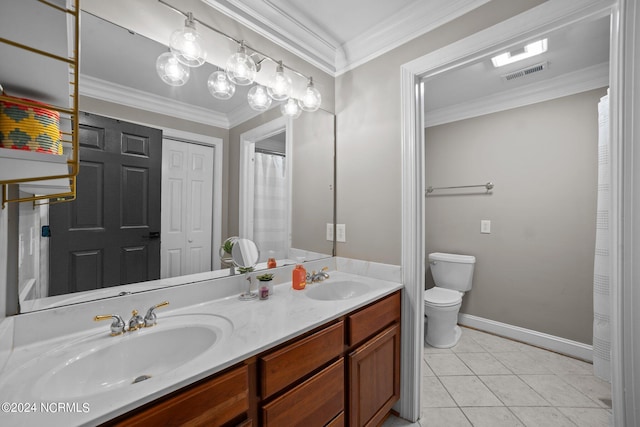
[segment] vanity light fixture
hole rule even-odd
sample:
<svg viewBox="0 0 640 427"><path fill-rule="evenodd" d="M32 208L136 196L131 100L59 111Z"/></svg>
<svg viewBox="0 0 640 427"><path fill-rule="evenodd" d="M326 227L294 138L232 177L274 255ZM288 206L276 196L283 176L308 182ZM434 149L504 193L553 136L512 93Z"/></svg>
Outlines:
<svg viewBox="0 0 640 427"><path fill-rule="evenodd" d="M492 57L491 60L493 64L496 68L535 56L546 52L548 47L547 38L524 45L524 48L516 53L508 52Z"/></svg>
<svg viewBox="0 0 640 427"><path fill-rule="evenodd" d="M260 111L265 111L269 109L272 103L272 98L268 96L268 89L261 85L254 85L249 91L247 95L247 99L250 106L253 110Z"/></svg>
<svg viewBox="0 0 640 427"><path fill-rule="evenodd" d="M284 68L281 60L277 66L275 74L269 82L267 89L269 96L274 100L278 101L282 101L287 100L291 96L292 90L292 82L291 78L284 73Z"/></svg>
<svg viewBox="0 0 640 427"><path fill-rule="evenodd" d="M235 84L229 80L225 71L217 70L219 71L214 72L209 76L207 84L209 91L213 97L223 100L228 100L234 95L236 88Z"/></svg>
<svg viewBox="0 0 640 427"><path fill-rule="evenodd" d="M281 105L281 113L285 116L290 117L294 119L298 118L301 114L302 110L296 100L291 98Z"/></svg>
<svg viewBox="0 0 640 427"><path fill-rule="evenodd" d="M264 60L268 59L277 65L275 74L269 80L267 87L257 84L249 90L247 97L250 107L257 111L265 111L271 107L273 101L286 101L281 106L281 111L284 115L294 118L299 117L302 111L313 112L319 109L321 104L321 94L313 85L313 79L275 59L247 45L244 40L238 40L194 17L191 12L185 12L173 6L164 0L157 1L186 17L184 28L173 32L170 39L170 53L160 55L156 63L158 74L165 83L174 86L184 85L189 77L189 68L201 65L206 61L206 52L202 46L200 34L195 29L195 22L238 44L238 49L226 62L225 71L218 70L210 75L207 82L208 91L217 99L226 100L234 96L236 85L247 86L253 84ZM292 99L293 87L292 75L300 76L309 82L301 100Z"/></svg>
<svg viewBox="0 0 640 427"><path fill-rule="evenodd" d="M187 66L192 67L197 67L203 65L206 59L206 52L202 46L200 34L196 30L192 12L188 12L187 17L185 21L184 28L178 29L173 32L170 37L170 42L169 46L171 51L176 57L178 61Z"/></svg>
<svg viewBox="0 0 640 427"><path fill-rule="evenodd" d="M190 72L189 68L180 63L175 55L171 52L165 52L158 57L156 61L156 70L160 78L167 84L173 86L182 86L189 80Z"/></svg>
<svg viewBox="0 0 640 427"><path fill-rule="evenodd" d="M226 65L226 72L230 81L238 85L245 86L252 84L255 80L257 69L255 61L246 52L245 42L241 41L237 52L228 59Z"/></svg>
<svg viewBox="0 0 640 427"><path fill-rule="evenodd" d="M321 104L321 95L319 91L314 87L313 83L313 79L311 76L308 80L308 84L304 94L302 98L297 102L302 110L308 112L314 112L318 110Z"/></svg>

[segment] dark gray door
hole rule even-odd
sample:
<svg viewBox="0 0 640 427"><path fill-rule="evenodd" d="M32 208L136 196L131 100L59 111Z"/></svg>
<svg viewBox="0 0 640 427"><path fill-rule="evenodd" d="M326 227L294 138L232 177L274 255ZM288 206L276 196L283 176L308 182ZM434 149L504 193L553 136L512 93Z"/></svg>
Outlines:
<svg viewBox="0 0 640 427"><path fill-rule="evenodd" d="M81 112L80 117L80 170L77 182L77 200L70 202L50 205L50 296L102 288L160 278L160 222L162 134L160 130Z"/></svg>

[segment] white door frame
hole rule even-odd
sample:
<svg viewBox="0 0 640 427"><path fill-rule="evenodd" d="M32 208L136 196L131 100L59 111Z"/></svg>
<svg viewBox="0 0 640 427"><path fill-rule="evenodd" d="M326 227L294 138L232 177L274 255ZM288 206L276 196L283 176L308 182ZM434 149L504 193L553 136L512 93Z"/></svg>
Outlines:
<svg viewBox="0 0 640 427"><path fill-rule="evenodd" d="M239 192L239 237L253 239L254 184L254 169L253 157L256 142L265 139L285 131L285 173L287 184L288 204L286 225L287 223L288 248L291 248L291 219L292 205L291 200L292 184L291 180L292 162L292 120L283 116L241 134L240 139Z"/></svg>
<svg viewBox="0 0 640 427"><path fill-rule="evenodd" d="M214 150L213 179L212 224L211 259L212 270L221 269L220 260L217 254L217 245L222 243L222 180L223 150L223 140L220 138L188 132L174 129L162 128L163 134L163 138L188 143L196 143L208 146L212 146Z"/></svg>
<svg viewBox="0 0 640 427"><path fill-rule="evenodd" d="M414 421L419 418L420 410L422 344L424 324L423 292L425 272L424 201L425 190L424 175L424 89L421 80L469 63L478 58L498 53L508 47L535 36L546 33L582 19L588 19L612 14L612 24L610 78L612 130L612 195L621 194L620 154L621 146L622 120L619 105L622 92L620 44L618 23L620 17L617 0L549 0L539 6L452 44L402 65L401 70L401 106L403 163L402 190L402 282L404 286L402 324L402 397L397 407L402 417ZM618 250L622 233L622 223L618 221L622 213L622 201L614 195L612 203L612 258L616 264L611 266L612 296L614 303L612 324L614 335L622 329L620 307L621 255ZM612 365L613 410L615 425L624 425L625 407L622 376L622 363L616 363L621 357L621 341L614 338Z"/></svg>

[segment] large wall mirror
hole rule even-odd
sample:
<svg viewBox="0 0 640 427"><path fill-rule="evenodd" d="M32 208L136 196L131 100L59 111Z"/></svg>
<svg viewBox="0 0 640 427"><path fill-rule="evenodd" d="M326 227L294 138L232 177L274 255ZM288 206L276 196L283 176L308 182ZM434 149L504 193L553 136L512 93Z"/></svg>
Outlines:
<svg viewBox="0 0 640 427"><path fill-rule="evenodd" d="M82 4L81 25L80 109L88 130L96 120L107 120L158 130L162 147L161 228L141 231L151 239L157 239L161 245L160 277L147 281L130 280L118 285L83 287L77 277L64 278L63 286L54 282L52 263L65 262L54 258L56 231L49 219L59 207L20 205L20 311L25 312L154 289L159 287L228 276L234 272L221 260L220 247L228 237L249 238L257 242L263 255L256 268L267 268L267 257L275 257L279 266L291 263L301 256L308 260L333 256L334 241L326 238L326 224L334 221L335 122L333 112L333 85L322 85L328 78L321 75L319 89L327 92L328 103L313 113L304 113L297 119L283 119L278 106L260 114L249 109L246 96L251 86L238 86L234 97L224 102L213 98L207 91L207 78L219 68L211 62L192 69L189 82L181 87L166 86L156 74L155 61L168 48L144 31L154 21L154 31L162 31L168 39L174 28L169 25L159 30L160 22L169 20L179 27L184 19L158 2L144 1L136 5L135 14L149 17L138 28L129 21L114 19L130 12L112 5L103 17L100 2L87 1ZM203 261L195 265L182 265L172 252L170 233L177 217L190 216L200 221L206 230L198 246ZM170 167L176 154L195 157L211 166L203 189L198 181L199 194L186 201L193 187L189 187L182 198L172 185ZM269 43L235 23L212 10L200 19L219 19L225 22L225 31L239 30L249 43ZM269 231L259 227L267 221L263 216L271 211L278 212L279 236L274 240ZM275 174L280 176L281 195L264 197L264 184ZM182 250L189 250L193 236L183 236ZM209 8L201 4L193 6L201 12ZM115 211L104 210L104 216L117 215ZM48 225L52 237L42 237ZM301 61L289 54L288 61Z"/></svg>

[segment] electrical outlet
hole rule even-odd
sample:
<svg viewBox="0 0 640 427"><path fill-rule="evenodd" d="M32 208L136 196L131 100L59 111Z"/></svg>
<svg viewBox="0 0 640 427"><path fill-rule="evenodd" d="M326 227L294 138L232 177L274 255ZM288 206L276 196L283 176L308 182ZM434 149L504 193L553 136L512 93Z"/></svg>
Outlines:
<svg viewBox="0 0 640 427"><path fill-rule="evenodd" d="M491 221L489 220L481 220L481 225L480 232L483 234L490 234L491 232Z"/></svg>
<svg viewBox="0 0 640 427"><path fill-rule="evenodd" d="M337 242L346 242L346 228L345 224L336 224L336 238Z"/></svg>
<svg viewBox="0 0 640 427"><path fill-rule="evenodd" d="M327 223L326 226L326 240L331 241L333 241L334 237L334 227L333 223Z"/></svg>

